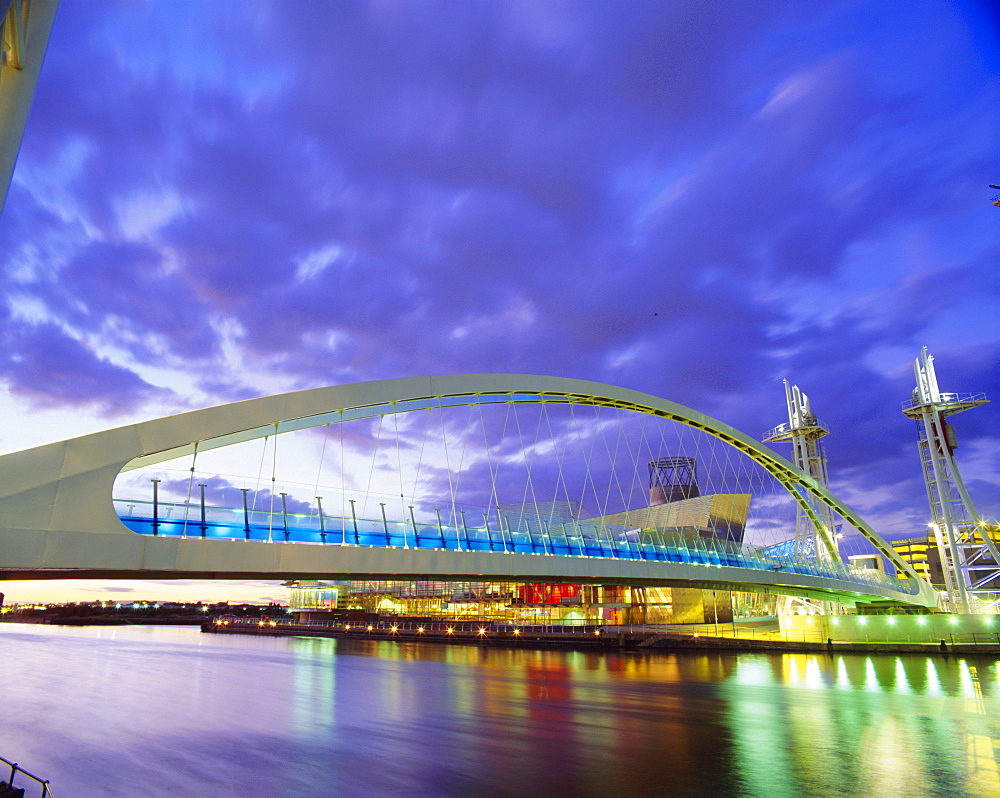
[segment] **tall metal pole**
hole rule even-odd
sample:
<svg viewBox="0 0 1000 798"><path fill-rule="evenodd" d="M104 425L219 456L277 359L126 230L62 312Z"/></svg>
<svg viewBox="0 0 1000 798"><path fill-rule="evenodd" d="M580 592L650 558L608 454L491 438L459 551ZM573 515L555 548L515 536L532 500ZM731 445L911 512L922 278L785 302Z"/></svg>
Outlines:
<svg viewBox="0 0 1000 798"><path fill-rule="evenodd" d="M287 506L286 501L287 493L281 492L280 494L281 498L283 529L285 542L289 542L289 532L287 516Z"/></svg>
<svg viewBox="0 0 1000 798"><path fill-rule="evenodd" d="M386 544L387 546L391 545L391 541L389 532L388 528L384 502L380 502L381 512L383 522L383 526L386 539Z"/></svg>
<svg viewBox="0 0 1000 798"><path fill-rule="evenodd" d="M490 551L494 551L492 535L489 527L488 520L488 512L484 512L484 524L485 528L488 538L490 549Z"/></svg>
<svg viewBox="0 0 1000 798"><path fill-rule="evenodd" d="M201 537L206 537L207 530L206 515L205 490L207 486L205 483L199 483L198 486L200 490L200 517Z"/></svg>
<svg viewBox="0 0 1000 798"><path fill-rule="evenodd" d="M153 523L152 521L153 536L158 535L159 520L158 519L158 484L162 481L159 479L152 479L151 481L153 485Z"/></svg>
<svg viewBox="0 0 1000 798"><path fill-rule="evenodd" d="M500 505L497 505L498 519L498 524L502 550L506 552L507 548L504 532L504 519L501 513ZM509 520L508 518L507 529L507 538L510 538L509 524Z"/></svg>
<svg viewBox="0 0 1000 798"><path fill-rule="evenodd" d="M319 521L320 525L321 543L326 544L327 534L325 528L325 522L322 505L322 499L321 495L316 497L318 507Z"/></svg>
<svg viewBox="0 0 1000 798"><path fill-rule="evenodd" d="M439 533L442 545L442 549L445 549L446 547L441 516L439 508L435 508L437 523L439 529Z"/></svg>
<svg viewBox="0 0 1000 798"><path fill-rule="evenodd" d="M355 540L355 545L360 545L359 535L355 507L355 500L349 500L351 507L351 512L353 528Z"/></svg>
<svg viewBox="0 0 1000 798"><path fill-rule="evenodd" d="M249 488L242 488L241 487L244 519L245 540L249 541L251 538L248 504L247 496Z"/></svg>

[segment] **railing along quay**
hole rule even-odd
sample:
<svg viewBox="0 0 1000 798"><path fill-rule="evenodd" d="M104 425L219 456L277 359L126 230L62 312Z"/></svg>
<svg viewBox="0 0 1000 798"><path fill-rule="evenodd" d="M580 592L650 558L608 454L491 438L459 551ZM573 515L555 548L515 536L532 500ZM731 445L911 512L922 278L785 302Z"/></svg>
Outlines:
<svg viewBox="0 0 1000 798"><path fill-rule="evenodd" d="M341 635L353 634L359 637L393 635L399 636L420 635L504 635L511 636L530 635L563 636L568 637L599 636L612 628L602 624L576 625L538 624L514 624L492 620L476 621L432 621L428 622L408 621L382 621L367 623L352 623L320 620L304 623L273 619L261 620L253 618L222 617L205 626L244 628L249 631L276 629L289 630L324 630Z"/></svg>
<svg viewBox="0 0 1000 798"><path fill-rule="evenodd" d="M17 763L11 762L0 756L0 762L10 767L10 774L6 782L0 782L0 798L24 798L26 794L26 788L15 786L14 782L17 775L19 774L32 780L41 787L40 798L52 798L52 792L49 786L49 781L41 778L20 767Z"/></svg>
<svg viewBox="0 0 1000 798"><path fill-rule="evenodd" d="M673 625L600 623L580 625L552 624L515 624L508 621L487 620L479 621L386 621L350 623L341 621L319 620L304 623L273 619L223 617L203 626L206 631L244 631L248 633L309 634L326 632L330 637L387 640L397 639L409 641L424 639L435 642L451 640L466 642L470 640L499 641L602 643L627 639L632 642L643 638L648 646L655 640L700 640L706 643L712 640L816 644L836 648L858 645L883 645L916 646L940 648L942 643L953 646L1000 647L1000 633L950 634L947 639L924 640L867 633L856 640L833 640L822 631L783 631L742 626L738 623L700 624L694 629L683 629Z"/></svg>

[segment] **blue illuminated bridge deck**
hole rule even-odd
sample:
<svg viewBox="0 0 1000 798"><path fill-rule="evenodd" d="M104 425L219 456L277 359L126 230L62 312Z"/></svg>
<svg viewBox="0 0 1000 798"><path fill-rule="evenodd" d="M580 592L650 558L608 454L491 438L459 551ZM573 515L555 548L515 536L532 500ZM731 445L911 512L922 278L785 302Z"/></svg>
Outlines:
<svg viewBox="0 0 1000 798"><path fill-rule="evenodd" d="M556 557L591 558L683 564L822 577L864 588L881 588L913 595L917 586L871 569L852 567L838 561L783 557L724 539L567 519L530 518L505 516L495 529L490 524L454 526L299 514L208 508L203 522L197 506L160 503L156 517L135 514L135 510L150 508L147 502L115 500L122 523L135 533L163 538L199 539L380 550L388 549L545 555ZM717 569L712 578L719 580Z"/></svg>

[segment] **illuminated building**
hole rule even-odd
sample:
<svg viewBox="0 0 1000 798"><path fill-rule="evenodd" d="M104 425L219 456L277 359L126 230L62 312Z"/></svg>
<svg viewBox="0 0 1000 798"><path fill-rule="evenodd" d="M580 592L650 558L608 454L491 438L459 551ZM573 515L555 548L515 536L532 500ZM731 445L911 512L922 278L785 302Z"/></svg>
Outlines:
<svg viewBox="0 0 1000 798"><path fill-rule="evenodd" d="M291 582L290 608L312 618L339 609L343 613L386 614L454 619L471 618L512 621L520 623L561 624L611 623L616 624L732 622L734 593L693 588L551 583L408 581L368 581L329 582ZM696 460L689 457L672 457L649 461L649 506L594 518L576 501L500 504L499 509L507 529L527 530L543 540L561 526L581 522L597 525L622 525L633 529L636 540L643 533L673 533L693 539L711 539L736 546L741 545L750 504L749 494L701 494L697 480ZM736 602L741 611L753 614L769 614L770 603L744 599ZM343 592L343 601L337 606L337 590ZM325 597L333 594L332 604Z"/></svg>
<svg viewBox="0 0 1000 798"><path fill-rule="evenodd" d="M423 618L496 620L528 624L588 624L593 623L640 624L730 622L735 618L774 614L773 597L693 588L633 587L618 585L582 585L535 583L402 581L300 582L285 582L291 589L289 607L303 618L359 617L370 615L392 615Z"/></svg>
<svg viewBox="0 0 1000 798"><path fill-rule="evenodd" d="M889 542L895 551L912 566L915 571L937 588L942 590L946 589L946 582L942 566L942 561L937 540L931 531L925 535ZM984 532L989 532L994 543L1000 544L1000 524L984 524L976 527L968 537L973 542L982 542ZM994 591L1000 591L1000 579L994 579L982 587ZM989 555L984 553L980 561L982 566L997 567ZM900 578L905 578L905 574L900 574Z"/></svg>
<svg viewBox="0 0 1000 798"><path fill-rule="evenodd" d="M308 613L329 612L337 609L339 593L344 589L341 584L311 580L285 582L283 586L290 587L289 607L290 609Z"/></svg>

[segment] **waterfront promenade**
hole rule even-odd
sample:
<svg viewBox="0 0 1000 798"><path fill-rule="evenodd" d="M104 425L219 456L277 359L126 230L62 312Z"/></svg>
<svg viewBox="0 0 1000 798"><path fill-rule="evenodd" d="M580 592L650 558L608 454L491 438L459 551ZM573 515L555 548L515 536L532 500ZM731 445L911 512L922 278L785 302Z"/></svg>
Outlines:
<svg viewBox="0 0 1000 798"><path fill-rule="evenodd" d="M299 623L276 619L219 618L201 625L205 633L275 636L294 636L432 643L447 645L471 645L525 648L555 648L605 650L693 650L717 649L733 651L810 651L876 653L908 653L934 655L979 654L1000 654L1000 633L950 634L933 642L912 642L884 639L833 640L821 631L780 631L776 625L744 624L705 624L681 626L633 625L516 625L486 621L449 621L404 619L361 623L322 621Z"/></svg>

